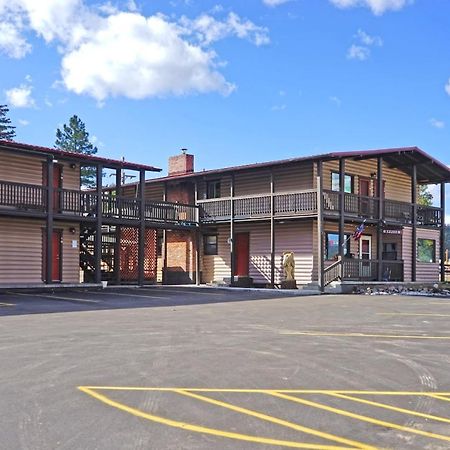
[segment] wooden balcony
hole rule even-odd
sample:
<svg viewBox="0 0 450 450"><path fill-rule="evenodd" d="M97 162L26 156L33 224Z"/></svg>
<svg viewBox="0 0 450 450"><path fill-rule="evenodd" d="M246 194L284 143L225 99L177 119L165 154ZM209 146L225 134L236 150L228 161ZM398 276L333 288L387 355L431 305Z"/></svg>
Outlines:
<svg viewBox="0 0 450 450"><path fill-rule="evenodd" d="M264 195L242 196L211 199L197 201L200 208L200 219L202 223L217 223L229 221L231 216L231 206L233 200L233 218L237 221L267 219L271 217L271 194ZM274 193L273 198L273 214L275 218L292 218L304 216L317 216L317 190L307 190L296 192ZM346 218L356 220L365 220L377 222L379 199L375 197L366 197L348 193L344 193L344 210ZM413 207L411 203L385 199L383 203L384 219L388 224L401 225L407 225L412 223ZM418 204L417 225L422 226L440 227L442 218L442 212L440 208L422 206ZM339 216L339 192L326 190L323 193L323 200L324 214L326 218L334 218Z"/></svg>
<svg viewBox="0 0 450 450"><path fill-rule="evenodd" d="M13 215L27 217L45 217L48 211L47 190L45 186L0 181L0 213L7 215ZM97 203L98 197L95 192L77 190L55 189L53 196L52 208L55 219L61 219L83 221L95 221L97 216ZM144 209L145 221L157 224L165 224L183 227L198 227L198 206L167 202L146 201ZM138 223L140 219L140 202L139 198L118 197L111 194L102 194L101 198L102 204L102 221L114 223L123 222L132 225L134 221Z"/></svg>

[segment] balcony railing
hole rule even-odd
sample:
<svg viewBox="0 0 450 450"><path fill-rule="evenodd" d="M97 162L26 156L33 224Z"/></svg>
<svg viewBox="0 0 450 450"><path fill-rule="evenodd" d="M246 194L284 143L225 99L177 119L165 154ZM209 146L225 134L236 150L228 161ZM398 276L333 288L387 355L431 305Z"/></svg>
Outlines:
<svg viewBox="0 0 450 450"><path fill-rule="evenodd" d="M32 215L41 214L48 212L47 187L36 185L0 181L0 209ZM54 214L70 217L88 218L97 216L97 201L98 197L96 192L65 189L54 189L52 205ZM147 221L166 223L185 226L198 226L198 207L184 204L165 202L145 201L144 214ZM102 215L104 219L140 220L140 200L135 198L119 197L108 194L102 194Z"/></svg>

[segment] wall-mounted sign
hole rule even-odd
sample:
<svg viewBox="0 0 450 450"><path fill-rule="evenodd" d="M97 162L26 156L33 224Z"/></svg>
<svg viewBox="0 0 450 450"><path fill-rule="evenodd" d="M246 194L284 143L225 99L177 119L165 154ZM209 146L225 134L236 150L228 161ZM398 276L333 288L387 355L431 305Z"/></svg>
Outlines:
<svg viewBox="0 0 450 450"><path fill-rule="evenodd" d="M401 235L402 233L402 229L398 229L399 228L395 229L383 229L383 234L397 235Z"/></svg>

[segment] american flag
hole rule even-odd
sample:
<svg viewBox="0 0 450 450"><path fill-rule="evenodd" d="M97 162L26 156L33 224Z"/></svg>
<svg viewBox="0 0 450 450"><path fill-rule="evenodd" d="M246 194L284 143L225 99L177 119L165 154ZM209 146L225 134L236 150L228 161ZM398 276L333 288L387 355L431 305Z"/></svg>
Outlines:
<svg viewBox="0 0 450 450"><path fill-rule="evenodd" d="M364 231L365 227L364 222L357 227L352 236L354 240L358 241L361 237Z"/></svg>

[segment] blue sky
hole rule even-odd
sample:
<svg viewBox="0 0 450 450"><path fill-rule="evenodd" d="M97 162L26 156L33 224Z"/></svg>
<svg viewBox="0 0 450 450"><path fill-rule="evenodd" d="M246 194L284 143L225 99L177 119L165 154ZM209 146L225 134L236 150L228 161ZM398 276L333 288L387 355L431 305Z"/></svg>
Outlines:
<svg viewBox="0 0 450 450"><path fill-rule="evenodd" d="M168 157L186 146L196 157L197 170L333 151L416 145L446 163L450 163L450 2L445 0L274 0L216 1L201 0L91 2L79 0L8 0L0 0L0 102L9 104L11 119L17 127L17 141L53 147L56 129L74 114L79 115L99 148L99 155L157 165L166 170Z"/></svg>

